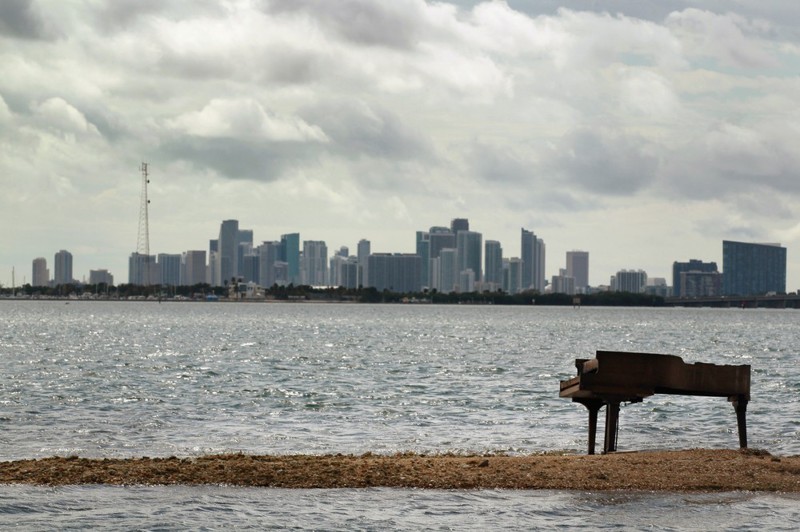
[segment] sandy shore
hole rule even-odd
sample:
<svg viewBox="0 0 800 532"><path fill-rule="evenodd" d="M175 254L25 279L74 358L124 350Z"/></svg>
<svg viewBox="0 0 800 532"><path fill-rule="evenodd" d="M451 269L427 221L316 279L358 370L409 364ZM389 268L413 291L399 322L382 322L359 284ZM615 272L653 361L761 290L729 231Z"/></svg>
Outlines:
<svg viewBox="0 0 800 532"><path fill-rule="evenodd" d="M762 451L714 450L685 450L678 451L621 453L605 455L464 456L400 454L396 455L256 456L237 454L184 458L93 459L66 457L0 462L0 482L50 485L91 484L129 485L212 484L290 488L345 488L388 487L452 489L500 488L505 489L701 491L731 491L736 490L800 492L800 456L778 457Z"/></svg>

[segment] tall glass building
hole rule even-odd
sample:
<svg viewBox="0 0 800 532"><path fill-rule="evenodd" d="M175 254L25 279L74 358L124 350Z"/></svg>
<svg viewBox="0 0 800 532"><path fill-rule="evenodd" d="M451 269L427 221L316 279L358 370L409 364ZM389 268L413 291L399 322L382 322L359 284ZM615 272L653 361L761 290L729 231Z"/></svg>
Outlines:
<svg viewBox="0 0 800 532"><path fill-rule="evenodd" d="M724 240L723 245L723 295L763 295L770 292L785 293L786 289L786 249L778 244L765 244L747 243Z"/></svg>

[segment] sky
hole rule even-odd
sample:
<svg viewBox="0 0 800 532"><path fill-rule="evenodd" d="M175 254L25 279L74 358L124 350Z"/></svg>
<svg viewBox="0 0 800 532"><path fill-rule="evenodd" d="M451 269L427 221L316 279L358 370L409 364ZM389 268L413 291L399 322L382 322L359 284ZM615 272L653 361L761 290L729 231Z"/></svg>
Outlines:
<svg viewBox="0 0 800 532"><path fill-rule="evenodd" d="M589 251L591 285L607 284L617 270L640 269L671 284L671 263L693 259L722 263L722 240L780 243L787 248L787 291L800 289L800 45L800 13L795 0L590 0L566 2L535 0L427 2L422 0L84 0L3 0L0 4L0 284L31 282L31 260L44 256L53 275L53 255L62 248L73 253L75 279L88 279L89 269L109 269L118 284L128 281L127 257L137 249L141 186L140 162L148 162L150 253L207 249L224 219L238 219L242 228L253 229L256 243L298 231L302 240L325 240L330 252L368 238L374 252L414 252L415 233L462 216L486 239L502 241L504 257L520 256L520 228L527 228L546 242L546 278L564 268L567 250Z"/></svg>

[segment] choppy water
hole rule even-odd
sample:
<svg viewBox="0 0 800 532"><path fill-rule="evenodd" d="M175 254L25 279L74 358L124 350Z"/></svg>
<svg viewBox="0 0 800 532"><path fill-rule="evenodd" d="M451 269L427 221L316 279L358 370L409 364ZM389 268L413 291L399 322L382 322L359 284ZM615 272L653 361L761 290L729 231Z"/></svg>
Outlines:
<svg viewBox="0 0 800 532"><path fill-rule="evenodd" d="M753 365L748 427L750 445L778 454L800 454L800 314L793 310L568 308L303 304L235 304L0 301L0 456L2 460L72 454L89 457L182 456L234 451L263 454L397 452L494 452L525 453L550 450L585 451L586 414L584 408L558 397L558 381L573 376L573 360L603 349L673 353L693 361ZM372 529L399 528L463 529L548 527L561 522L569 527L666 527L655 517L684 513L696 523L741 529L756 508L768 508L775 528L798 521L797 497L737 494L717 495L580 494L551 492L436 492L395 490L293 491L222 488L129 488L79 487L59 489L1 486L0 521L57 528L106 523L112 528L212 528L228 526ZM619 449L737 447L733 408L723 399L657 395L621 411ZM670 526L688 529L690 521L680 520ZM593 519L572 515L583 507Z"/></svg>

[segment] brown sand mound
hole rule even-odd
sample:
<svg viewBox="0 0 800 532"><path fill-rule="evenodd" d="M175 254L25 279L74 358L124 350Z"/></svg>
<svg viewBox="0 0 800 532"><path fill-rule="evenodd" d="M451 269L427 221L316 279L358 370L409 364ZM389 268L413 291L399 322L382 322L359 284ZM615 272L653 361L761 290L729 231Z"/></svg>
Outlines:
<svg viewBox="0 0 800 532"><path fill-rule="evenodd" d="M800 456L774 457L763 451L711 450L622 453L590 456L583 455L471 456L401 454L388 456L367 454L360 456L336 455L317 456L297 455L282 456L216 455L184 459L174 458L89 459L73 457L0 462L0 483L17 483L55 485L75 484L154 485L183 484L187 485L212 484L290 488L351 488L382 487L464 489L643 490L666 491L727 491L738 490L800 492Z"/></svg>

